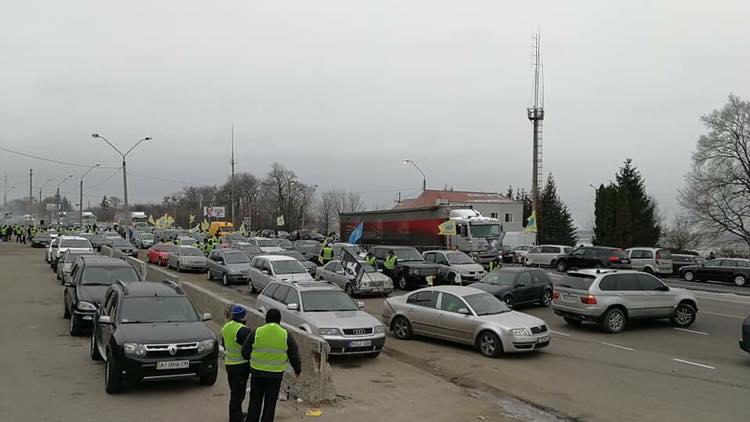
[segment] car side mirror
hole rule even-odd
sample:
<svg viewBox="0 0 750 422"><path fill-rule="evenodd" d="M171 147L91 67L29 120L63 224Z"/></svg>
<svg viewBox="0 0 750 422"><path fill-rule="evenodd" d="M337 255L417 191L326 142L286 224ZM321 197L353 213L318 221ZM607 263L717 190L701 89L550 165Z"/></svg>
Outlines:
<svg viewBox="0 0 750 422"><path fill-rule="evenodd" d="M287 310L292 311L298 311L299 309L299 305L296 303L291 303L287 304Z"/></svg>
<svg viewBox="0 0 750 422"><path fill-rule="evenodd" d="M470 311L466 308L461 308L456 311L460 314L465 315L470 315Z"/></svg>
<svg viewBox="0 0 750 422"><path fill-rule="evenodd" d="M202 321L210 321L212 319L212 315L209 313L203 313L202 316Z"/></svg>
<svg viewBox="0 0 750 422"><path fill-rule="evenodd" d="M365 307L365 303L361 301L358 301L357 304L359 308L360 309L364 309Z"/></svg>
<svg viewBox="0 0 750 422"><path fill-rule="evenodd" d="M106 325L108 325L112 324L111 317L107 315L103 315L98 318L98 323Z"/></svg>

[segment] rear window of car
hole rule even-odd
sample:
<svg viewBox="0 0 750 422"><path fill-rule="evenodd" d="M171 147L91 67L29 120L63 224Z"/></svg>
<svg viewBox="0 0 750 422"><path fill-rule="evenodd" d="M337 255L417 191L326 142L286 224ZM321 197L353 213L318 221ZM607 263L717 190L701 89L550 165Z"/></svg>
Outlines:
<svg viewBox="0 0 750 422"><path fill-rule="evenodd" d="M661 249L657 251L661 259L672 259L671 251L666 249Z"/></svg>
<svg viewBox="0 0 750 422"><path fill-rule="evenodd" d="M582 274L566 274L561 280L558 284L561 287L565 287L578 290L588 290L592 284L596 277L590 275Z"/></svg>
<svg viewBox="0 0 750 422"><path fill-rule="evenodd" d="M91 246L89 241L84 239L65 239L61 241L60 246L64 248L90 248Z"/></svg>

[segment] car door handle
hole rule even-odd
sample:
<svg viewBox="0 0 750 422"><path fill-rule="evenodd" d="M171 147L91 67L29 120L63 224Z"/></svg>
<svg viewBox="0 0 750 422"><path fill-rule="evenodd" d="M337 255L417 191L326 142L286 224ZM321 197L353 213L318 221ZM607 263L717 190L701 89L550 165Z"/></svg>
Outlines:
<svg viewBox="0 0 750 422"><path fill-rule="evenodd" d="M625 295L622 293L617 293L616 295L621 297Z"/></svg>

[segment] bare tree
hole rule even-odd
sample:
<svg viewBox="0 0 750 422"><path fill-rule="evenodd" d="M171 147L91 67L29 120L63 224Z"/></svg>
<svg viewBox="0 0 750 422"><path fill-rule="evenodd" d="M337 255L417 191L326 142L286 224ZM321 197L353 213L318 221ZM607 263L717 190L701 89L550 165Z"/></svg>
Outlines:
<svg viewBox="0 0 750 422"><path fill-rule="evenodd" d="M699 223L703 229L717 236L729 233L737 236L750 246L750 144L750 103L743 101L735 95L730 95L727 104L720 110L716 110L701 118L708 132L699 138L696 151L692 157L692 167L686 177L687 187L679 193L679 201L693 219Z"/></svg>
<svg viewBox="0 0 750 422"><path fill-rule="evenodd" d="M671 225L664 228L663 239L665 246L669 247L676 251L689 251L697 249L701 244L705 236L691 220L687 216L681 215L677 215L674 219Z"/></svg>
<svg viewBox="0 0 750 422"><path fill-rule="evenodd" d="M319 229L324 233L329 233L336 230L338 222L338 214L348 212L358 212L364 210L364 203L360 194L339 189L332 189L322 193L316 207Z"/></svg>

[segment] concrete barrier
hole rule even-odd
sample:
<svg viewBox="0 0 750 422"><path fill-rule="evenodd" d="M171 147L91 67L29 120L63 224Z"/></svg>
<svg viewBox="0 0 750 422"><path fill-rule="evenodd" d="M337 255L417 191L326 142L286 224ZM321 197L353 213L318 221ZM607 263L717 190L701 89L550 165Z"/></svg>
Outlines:
<svg viewBox="0 0 750 422"><path fill-rule="evenodd" d="M104 256L111 257L113 256L113 251L111 247L104 245L101 246L100 254Z"/></svg>
<svg viewBox="0 0 750 422"><path fill-rule="evenodd" d="M148 268L148 266L145 262L135 258L131 257L127 257L126 262L130 263L136 270L141 277L141 278L146 279L147 272Z"/></svg>
<svg viewBox="0 0 750 422"><path fill-rule="evenodd" d="M179 277L171 273L166 270L159 268L153 265L148 265L139 260L135 258L130 257L129 259L133 261L137 261L143 264L146 267L145 278L146 281L160 282L164 280L167 280L175 282L179 284L180 282Z"/></svg>

